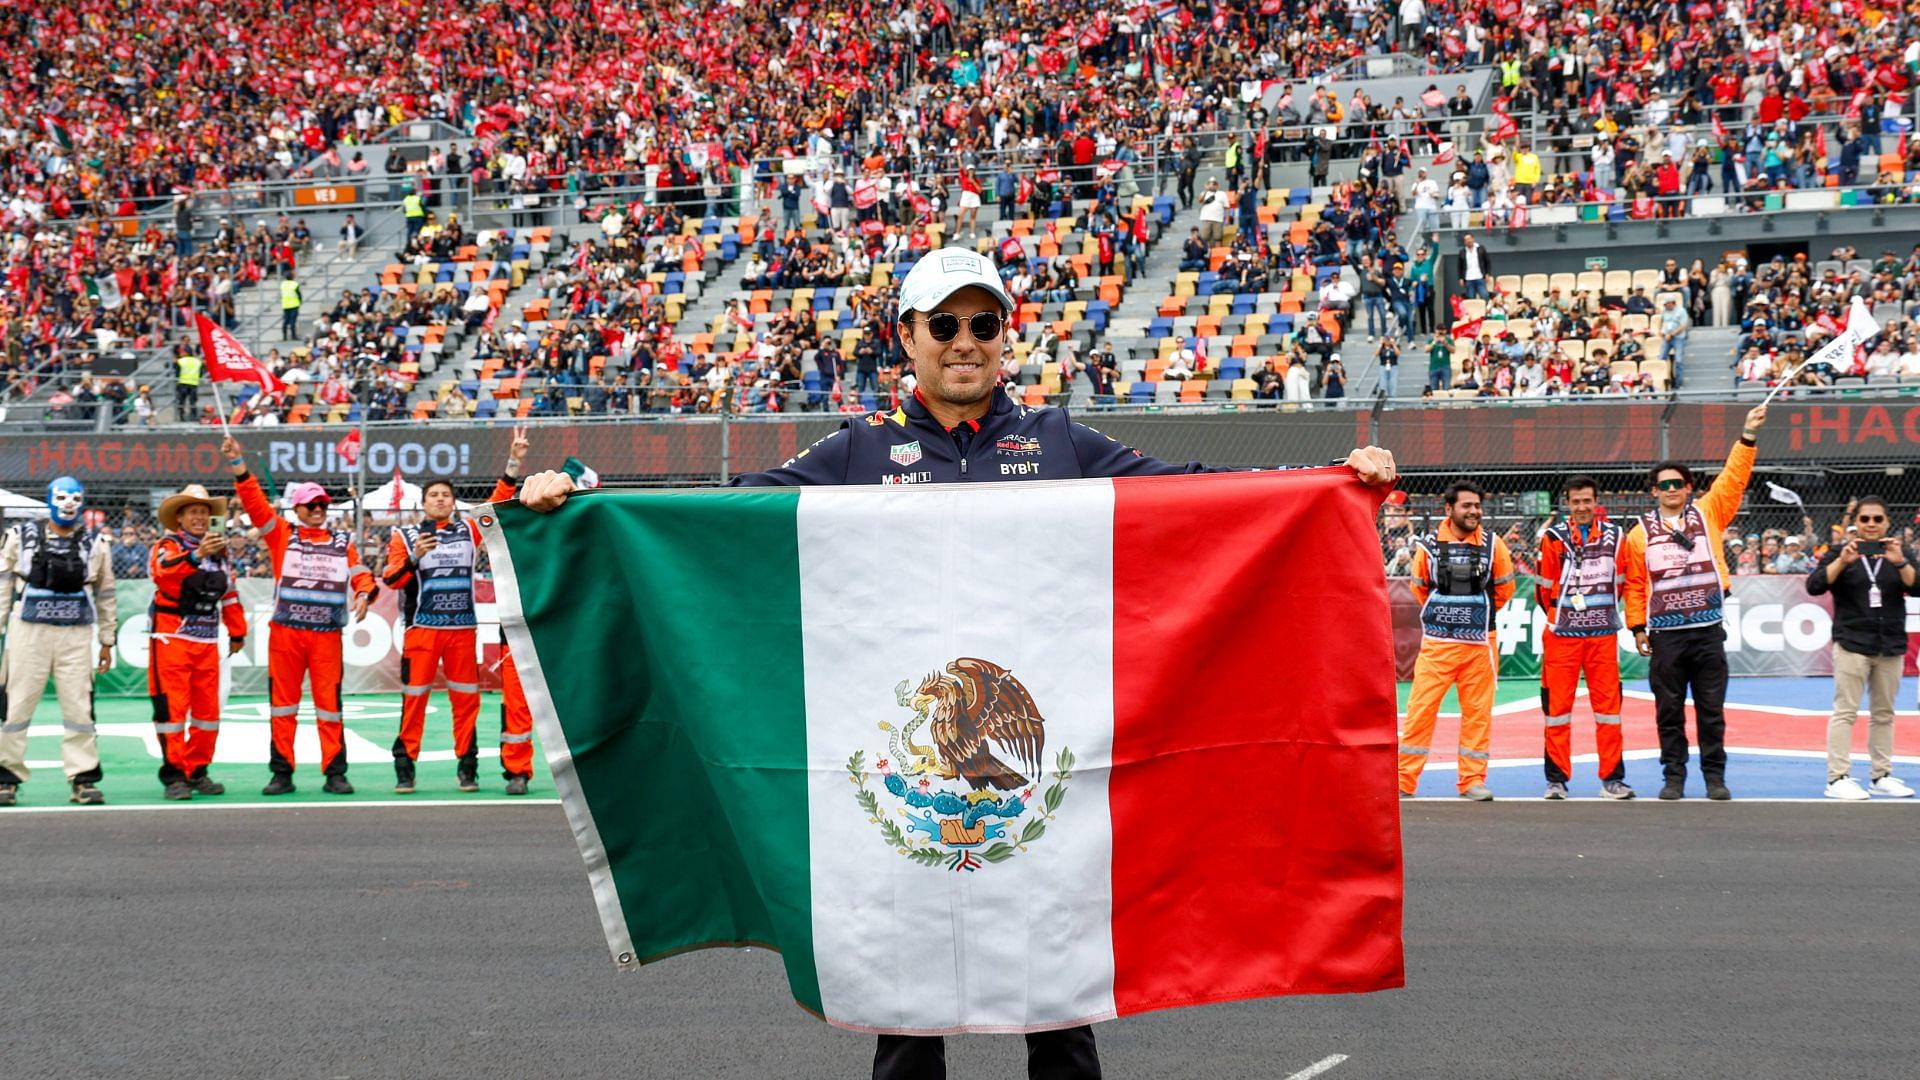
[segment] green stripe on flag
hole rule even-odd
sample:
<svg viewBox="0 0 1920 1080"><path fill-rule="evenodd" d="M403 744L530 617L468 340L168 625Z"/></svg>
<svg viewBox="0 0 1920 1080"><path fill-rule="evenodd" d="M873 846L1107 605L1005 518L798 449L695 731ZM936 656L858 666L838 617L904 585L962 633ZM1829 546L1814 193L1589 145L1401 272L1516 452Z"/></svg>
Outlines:
<svg viewBox="0 0 1920 1080"><path fill-rule="evenodd" d="M645 962L703 946L753 944L781 949L796 999L815 1013L821 1009L812 943L805 710L796 517L799 493L790 489L686 493L596 493L576 496L559 512L541 516L514 504L496 508L500 527L488 530L491 548L504 536L509 559L497 560L502 610L544 743L554 755L554 722L570 756L576 796L556 759L556 779L585 849L596 832L636 961ZM618 538L606 551L582 548L581 537ZM531 657L514 633L524 611ZM580 829L582 803L592 828ZM597 853L583 850L592 871Z"/></svg>

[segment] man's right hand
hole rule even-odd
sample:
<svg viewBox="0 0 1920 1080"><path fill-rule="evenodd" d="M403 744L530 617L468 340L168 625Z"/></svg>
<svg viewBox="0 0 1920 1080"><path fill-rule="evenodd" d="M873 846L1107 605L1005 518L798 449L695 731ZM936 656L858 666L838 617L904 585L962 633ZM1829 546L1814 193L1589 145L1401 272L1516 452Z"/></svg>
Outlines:
<svg viewBox="0 0 1920 1080"><path fill-rule="evenodd" d="M221 445L221 452L224 458L229 464L229 469L233 476L237 478L245 475L248 471L244 461L244 452L241 446L235 438L229 434L223 438ZM231 464L238 460L240 464Z"/></svg>
<svg viewBox="0 0 1920 1080"><path fill-rule="evenodd" d="M216 557L222 554L228 545L225 536L209 534L202 538L197 546L198 553L203 556Z"/></svg>
<svg viewBox="0 0 1920 1080"><path fill-rule="evenodd" d="M1635 648L1640 656L1650 656L1651 652L1650 641L1646 630L1634 631Z"/></svg>
<svg viewBox="0 0 1920 1080"><path fill-rule="evenodd" d="M538 512L550 512L559 508L575 489L573 478L565 472L555 471L546 471L528 478L521 485L519 498L522 504Z"/></svg>
<svg viewBox="0 0 1920 1080"><path fill-rule="evenodd" d="M1861 559L1857 540L1849 540L1843 548L1838 561L1843 566L1855 564Z"/></svg>
<svg viewBox="0 0 1920 1080"><path fill-rule="evenodd" d="M413 547L413 555L416 560L431 552L437 548L438 542L435 536L428 534L422 534L416 541Z"/></svg>
<svg viewBox="0 0 1920 1080"><path fill-rule="evenodd" d="M516 475L530 447L530 441L527 436L527 428L523 426L514 426L512 433L512 440L510 444L508 457L510 474Z"/></svg>

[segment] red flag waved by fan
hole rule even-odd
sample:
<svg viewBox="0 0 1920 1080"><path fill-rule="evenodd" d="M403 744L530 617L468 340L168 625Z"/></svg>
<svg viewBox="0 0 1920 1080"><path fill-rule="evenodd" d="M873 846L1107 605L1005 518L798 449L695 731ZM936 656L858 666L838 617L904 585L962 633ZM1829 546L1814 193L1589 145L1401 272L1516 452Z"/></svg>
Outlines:
<svg viewBox="0 0 1920 1080"><path fill-rule="evenodd" d="M286 391L286 384L256 358L226 330L216 324L203 313L195 314L204 359L208 373L213 381L246 382L257 384L268 394L280 394Z"/></svg>

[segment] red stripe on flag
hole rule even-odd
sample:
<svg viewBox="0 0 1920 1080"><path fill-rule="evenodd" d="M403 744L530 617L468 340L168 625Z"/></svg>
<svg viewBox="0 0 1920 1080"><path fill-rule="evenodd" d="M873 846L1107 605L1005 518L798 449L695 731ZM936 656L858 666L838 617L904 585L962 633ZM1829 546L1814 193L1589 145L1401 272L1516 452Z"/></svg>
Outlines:
<svg viewBox="0 0 1920 1080"><path fill-rule="evenodd" d="M1396 782L1397 727L1391 622L1374 518L1386 491L1362 486L1343 468L1242 475L1114 480L1114 766L1110 780L1116 1010L1122 1015L1171 1006L1285 994L1371 991L1403 985L1401 856Z"/></svg>

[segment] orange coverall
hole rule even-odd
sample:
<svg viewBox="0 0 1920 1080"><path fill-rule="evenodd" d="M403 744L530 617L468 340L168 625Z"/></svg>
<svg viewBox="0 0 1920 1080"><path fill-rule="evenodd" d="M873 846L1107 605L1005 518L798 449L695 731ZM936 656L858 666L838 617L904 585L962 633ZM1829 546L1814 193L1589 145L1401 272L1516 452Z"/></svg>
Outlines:
<svg viewBox="0 0 1920 1080"><path fill-rule="evenodd" d="M1621 719L1622 695L1617 636L1621 624L1617 604L1620 578L1619 555L1624 531L1598 520L1583 528L1569 521L1551 528L1540 543L1536 598L1548 617L1541 653L1542 708L1545 716L1545 772L1548 782L1566 783L1570 779L1572 714L1577 689L1584 673L1595 720L1600 780L1625 780ZM1592 587L1605 595L1596 595L1590 607L1577 614L1602 615L1600 600L1604 599L1613 632L1581 636L1556 634L1563 620L1558 604L1570 548L1562 532L1585 553L1582 562L1611 563L1614 571ZM1597 551L1609 538L1613 541L1606 551Z"/></svg>
<svg viewBox="0 0 1920 1080"><path fill-rule="evenodd" d="M351 595L371 595L376 587L371 572L363 565L350 535L343 530L298 528L278 514L251 473L236 483L240 502L269 549L276 588L275 610L269 627L269 683L271 730L270 771L283 776L294 772L294 738L303 682L310 679L324 772L329 776L346 774L340 691L343 677L343 636Z"/></svg>
<svg viewBox="0 0 1920 1080"><path fill-rule="evenodd" d="M162 538L150 552L148 572L154 588L150 614L149 692L162 760L158 776L163 785L204 776L215 752L220 723L221 654L218 638L222 621L235 645L245 640L248 626L226 559L197 559L198 538L180 531ZM205 571L228 575L216 614L190 614L181 609L182 586L189 576Z"/></svg>
<svg viewBox="0 0 1920 1080"><path fill-rule="evenodd" d="M405 597L402 606L407 625L403 641L402 678L404 684L401 725L393 749L397 770L403 779L411 779L413 762L418 759L429 695L436 672L444 670L451 707L458 775L471 779L477 771L476 723L479 711L478 670L471 576L481 542L478 527L471 520L451 524L440 532L442 546L425 559L446 555L456 540L464 548L458 559L464 563L465 581L449 589L433 590L421 573L409 541L415 530L395 528L391 535L382 581ZM433 609L448 606L463 609L450 620L436 615ZM444 573L449 568L433 567L426 574Z"/></svg>
<svg viewBox="0 0 1920 1080"><path fill-rule="evenodd" d="M509 648L503 635L501 639L502 720L500 752L503 777L510 779L516 776L531 778L533 770L532 721L530 709ZM489 495L488 502L497 504L511 501L515 498L516 484L511 478L501 477Z"/></svg>
<svg viewBox="0 0 1920 1080"><path fill-rule="evenodd" d="M1503 540L1493 539L1486 628L1479 640L1447 640L1434 635L1426 617L1435 587L1432 561L1425 546L1416 547L1412 568L1413 591L1422 605L1423 637L1403 727L1400 733L1399 785L1402 792L1413 793L1431 754L1431 741L1442 700L1450 687L1457 687L1462 716L1457 781L1460 792L1485 781L1490 753L1490 728L1499 655L1491 618L1515 593L1513 559ZM1450 521L1443 521L1435 536L1439 542L1485 546L1484 528L1477 528L1465 536L1456 535Z"/></svg>

